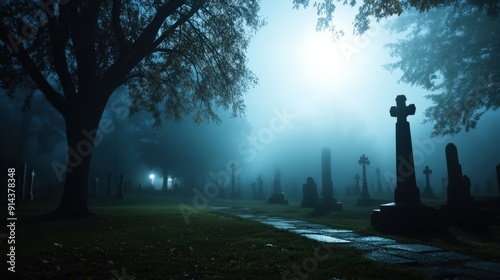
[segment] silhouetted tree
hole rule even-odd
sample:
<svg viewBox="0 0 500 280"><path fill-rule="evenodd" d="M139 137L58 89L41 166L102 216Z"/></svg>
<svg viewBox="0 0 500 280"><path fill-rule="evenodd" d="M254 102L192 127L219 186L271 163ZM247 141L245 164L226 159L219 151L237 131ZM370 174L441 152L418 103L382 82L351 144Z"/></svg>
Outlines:
<svg viewBox="0 0 500 280"><path fill-rule="evenodd" d="M257 81L247 67L246 50L252 35L263 23L258 14L260 6L258 1L219 0L213 1L190 0L150 1L91 0L83 1L9 1L0 2L0 36L1 40L0 57L1 61L0 76L1 86L11 94L17 86L29 86L39 89L50 103L61 113L65 121L68 150L64 192L58 208L52 213L59 217L72 217L88 215L87 196L90 161L96 133L105 133L107 127L98 127L101 116L110 97L119 86L128 86L131 113L143 110L151 112L158 126L162 116L178 119L191 113L197 123L205 119L219 121L214 108L231 109L234 115L240 115L244 109L242 95Z"/></svg>

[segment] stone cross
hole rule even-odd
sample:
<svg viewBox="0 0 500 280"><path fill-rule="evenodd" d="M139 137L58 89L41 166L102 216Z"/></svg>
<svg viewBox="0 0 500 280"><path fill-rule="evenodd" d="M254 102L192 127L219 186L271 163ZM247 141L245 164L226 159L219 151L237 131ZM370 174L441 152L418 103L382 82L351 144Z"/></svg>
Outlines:
<svg viewBox="0 0 500 280"><path fill-rule="evenodd" d="M107 186L106 195L111 195L111 180L112 176L111 173L108 173L107 180Z"/></svg>
<svg viewBox="0 0 500 280"><path fill-rule="evenodd" d="M435 197L432 189L430 185L430 174L432 174L432 170L427 166L426 166L423 172L425 174L426 178L426 183L422 196L426 198L433 198Z"/></svg>
<svg viewBox="0 0 500 280"><path fill-rule="evenodd" d="M362 172L363 170L362 177L363 178L362 187L361 198L365 198L368 199L370 198L368 188L366 177L366 165L369 165L370 163L369 159L363 154L360 158L358 162L361 166L362 164Z"/></svg>
<svg viewBox="0 0 500 280"><path fill-rule="evenodd" d="M380 174L381 172L378 166L376 169L376 171L378 184L377 187L377 192L378 194L382 194L383 192L381 183L380 178Z"/></svg>
<svg viewBox="0 0 500 280"><path fill-rule="evenodd" d="M259 175L257 179L257 186L258 186L257 190L256 199L260 200L265 199L263 187L263 180L260 175Z"/></svg>
<svg viewBox="0 0 500 280"><path fill-rule="evenodd" d="M120 174L120 179L116 195L115 196L116 199L124 199L123 187L124 183L123 178L123 173Z"/></svg>
<svg viewBox="0 0 500 280"><path fill-rule="evenodd" d="M396 127L396 159L397 181L395 192L395 205L421 205L420 197L420 193L416 183L411 136L410 126L408 121L406 120L407 116L415 114L416 109L414 104L406 105L406 98L403 94L396 97L396 106L392 106L390 109L390 115L397 118Z"/></svg>
<svg viewBox="0 0 500 280"><path fill-rule="evenodd" d="M359 181L360 177L357 173L356 176L354 178L356 182L356 185L355 194L360 194L360 188Z"/></svg>

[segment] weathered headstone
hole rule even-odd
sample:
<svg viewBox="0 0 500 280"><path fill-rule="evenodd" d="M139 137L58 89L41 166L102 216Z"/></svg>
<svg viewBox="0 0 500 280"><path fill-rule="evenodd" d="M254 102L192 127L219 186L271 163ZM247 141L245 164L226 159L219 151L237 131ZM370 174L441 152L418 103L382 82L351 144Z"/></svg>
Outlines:
<svg viewBox="0 0 500 280"><path fill-rule="evenodd" d="M107 197L109 195L111 195L111 177L112 179L111 173L108 173L107 180L107 188L106 193ZM141 190L141 185L139 185L139 189Z"/></svg>
<svg viewBox="0 0 500 280"><path fill-rule="evenodd" d="M304 207L315 207L317 204L319 200L316 183L314 181L312 177L308 177L306 180L306 184L303 185L303 198L301 206Z"/></svg>
<svg viewBox="0 0 500 280"><path fill-rule="evenodd" d="M470 179L466 176L462 176L462 169L459 161L457 147L452 143L448 143L445 149L446 151L446 156L448 175L448 185L447 192L448 196L447 205L460 207L469 206L473 202L473 198L470 193Z"/></svg>
<svg viewBox="0 0 500 280"><path fill-rule="evenodd" d="M355 189L355 194L358 195L361 193L360 187L359 183L360 177L357 173L355 177L354 177L356 182Z"/></svg>
<svg viewBox="0 0 500 280"><path fill-rule="evenodd" d="M378 199L374 199L370 198L367 180L366 177L366 165L369 165L370 163L369 159L363 154L360 158L358 162L362 166L362 170L363 180L361 193L360 197L357 202L356 206L360 206L362 207L369 206L378 205L386 201ZM382 186L381 188L380 178L378 178L378 184L377 189L375 189L373 184L371 184L371 188L373 192L381 193L382 191L381 192ZM377 174L379 177L380 171L377 167Z"/></svg>
<svg viewBox="0 0 500 280"><path fill-rule="evenodd" d="M435 198L435 196L431 187L430 182L430 174L432 174L432 170L427 166L426 166L423 172L425 174L426 178L426 184L423 192L422 195L423 198Z"/></svg>
<svg viewBox="0 0 500 280"><path fill-rule="evenodd" d="M379 168L377 166L376 170L377 178L377 193L380 195L384 194L383 193L383 191L380 179L380 174L381 172Z"/></svg>
<svg viewBox="0 0 500 280"><path fill-rule="evenodd" d="M265 198L263 186L263 178L262 180L261 175L259 175L257 179L257 193L255 198L258 200L264 200Z"/></svg>
<svg viewBox="0 0 500 280"><path fill-rule="evenodd" d="M288 202L285 198L284 194L281 189L281 173L279 169L276 169L275 172L274 187L274 191L272 195L269 199L268 202L274 204L287 204L288 206Z"/></svg>
<svg viewBox="0 0 500 280"><path fill-rule="evenodd" d="M316 207L317 210L324 211L331 211L329 210L338 211L343 211L343 207L341 202L338 202L333 193L333 185L331 177L331 153L330 149L326 147L322 149L322 192L321 190L322 197Z"/></svg>
<svg viewBox="0 0 500 280"><path fill-rule="evenodd" d="M117 192L115 196L116 199L124 199L123 186L124 186L123 173L121 173L120 176L119 184L117 190Z"/></svg>
<svg viewBox="0 0 500 280"><path fill-rule="evenodd" d="M98 177L96 177L94 181L94 184L92 188L91 189L91 195L89 196L93 197L96 197L97 195L98 181Z"/></svg>
<svg viewBox="0 0 500 280"><path fill-rule="evenodd" d="M406 105L406 97L403 95L398 95L396 99L396 106L391 107L390 111L390 115L397 118L396 126L396 172L397 176L396 187L394 191L394 202L380 205L380 209L376 209L372 212L371 221L373 228L380 231L396 233L410 233L415 234L432 232L442 230L441 223L436 209L424 206L420 200L420 193L416 183L411 134L409 122L406 120L407 116L415 114L415 105Z"/></svg>

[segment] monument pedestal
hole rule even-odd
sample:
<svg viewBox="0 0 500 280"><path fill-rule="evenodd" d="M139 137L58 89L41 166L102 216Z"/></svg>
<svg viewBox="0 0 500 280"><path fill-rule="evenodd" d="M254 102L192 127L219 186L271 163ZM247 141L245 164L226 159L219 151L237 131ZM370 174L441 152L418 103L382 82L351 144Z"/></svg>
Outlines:
<svg viewBox="0 0 500 280"><path fill-rule="evenodd" d="M289 204L288 202L285 198L284 193L280 193L278 194L274 194L269 198L268 202L272 204L283 204L287 205Z"/></svg>
<svg viewBox="0 0 500 280"><path fill-rule="evenodd" d="M343 211L343 207L342 202L338 202L336 198L332 198L328 199L324 198L321 198L319 202L316 206L315 209L318 211L326 212L327 211Z"/></svg>
<svg viewBox="0 0 500 280"><path fill-rule="evenodd" d="M420 204L412 205L396 205L395 203L381 204L380 208L373 211L371 217L371 224L374 229L386 233L404 233L415 234L417 235L444 232L445 228L437 209Z"/></svg>

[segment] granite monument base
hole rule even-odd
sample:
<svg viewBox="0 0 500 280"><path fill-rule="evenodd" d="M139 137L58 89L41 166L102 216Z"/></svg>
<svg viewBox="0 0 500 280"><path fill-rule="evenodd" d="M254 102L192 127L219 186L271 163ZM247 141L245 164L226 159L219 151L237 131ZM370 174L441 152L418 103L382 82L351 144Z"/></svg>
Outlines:
<svg viewBox="0 0 500 280"><path fill-rule="evenodd" d="M442 220L437 209L420 204L408 205L397 205L393 203L382 204L379 209L375 209L372 213L371 218L371 224L374 229L381 232L399 234L399 233L406 234L422 235L442 233L445 231L445 224Z"/></svg>

